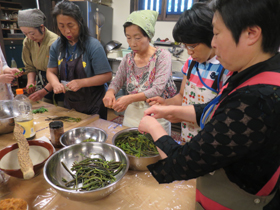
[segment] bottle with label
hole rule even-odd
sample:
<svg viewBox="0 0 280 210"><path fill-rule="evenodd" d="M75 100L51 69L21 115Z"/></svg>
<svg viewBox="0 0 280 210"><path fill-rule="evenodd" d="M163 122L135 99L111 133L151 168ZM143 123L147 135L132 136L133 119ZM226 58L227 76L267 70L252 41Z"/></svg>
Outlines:
<svg viewBox="0 0 280 210"><path fill-rule="evenodd" d="M32 110L32 106L28 98L23 93L23 89L16 89L16 96L13 101L13 110L15 114L16 117L14 118L15 122L16 123L20 125L22 127L24 136L26 139L30 139L34 138L36 133L35 134L33 115Z"/></svg>
<svg viewBox="0 0 280 210"><path fill-rule="evenodd" d="M11 68L17 68L17 64L15 60L14 59L13 57L11 60Z"/></svg>

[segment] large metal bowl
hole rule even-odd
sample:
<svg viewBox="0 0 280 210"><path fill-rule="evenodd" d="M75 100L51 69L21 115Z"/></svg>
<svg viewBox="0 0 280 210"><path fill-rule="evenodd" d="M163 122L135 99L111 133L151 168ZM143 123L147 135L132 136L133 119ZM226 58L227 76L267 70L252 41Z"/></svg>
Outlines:
<svg viewBox="0 0 280 210"><path fill-rule="evenodd" d="M66 131L60 138L60 142L62 146L68 146L70 145L82 143L85 140L90 139L94 139L96 143L97 142L104 142L106 141L108 137L107 133L103 130L99 128L93 127L79 127Z"/></svg>
<svg viewBox="0 0 280 210"><path fill-rule="evenodd" d="M126 155L122 150L115 146L110 144L97 142L84 142L86 143L77 144L65 147L53 154L46 163L44 167L44 177L47 182L59 193L63 196L71 200L82 201L92 201L97 200L103 198L113 192L119 185L121 180L124 176L128 170L129 165L129 161ZM127 165L116 176L116 181L102 188L90 191L82 191L70 190L57 186L58 185L64 186L65 183L62 181L62 177L68 180L72 179L71 178L70 174L65 170L61 163L62 162L70 169L74 161L80 161L84 159L83 155L92 157L95 154L102 154L107 161L113 160L122 162Z"/></svg>
<svg viewBox="0 0 280 210"><path fill-rule="evenodd" d="M160 161L160 155L156 155L147 157L138 157L127 154L129 161L129 169L134 170L140 171L144 171L148 170L147 166L151 164L156 163L159 159ZM115 145L117 144L116 140L118 136L124 133L127 133L134 132L138 131L138 128L129 128L122 130L115 134L112 139L112 144ZM152 137L149 135L146 136L153 141Z"/></svg>

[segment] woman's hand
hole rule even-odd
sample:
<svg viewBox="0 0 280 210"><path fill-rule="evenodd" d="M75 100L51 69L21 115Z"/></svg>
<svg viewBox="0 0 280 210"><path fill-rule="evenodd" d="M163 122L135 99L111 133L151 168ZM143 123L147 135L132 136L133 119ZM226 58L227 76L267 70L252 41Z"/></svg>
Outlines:
<svg viewBox="0 0 280 210"><path fill-rule="evenodd" d="M82 80L78 79L74 79L76 80L73 80L68 83L67 84L66 86L70 89L75 92L77 91L83 87L82 82Z"/></svg>
<svg viewBox="0 0 280 210"><path fill-rule="evenodd" d="M161 125L159 123L154 117L150 116L144 116L141 120L138 128L139 132L144 133L150 133L150 129L157 125Z"/></svg>
<svg viewBox="0 0 280 210"><path fill-rule="evenodd" d="M28 94L31 94L35 92L36 88L35 83L31 82L28 82L26 86L26 90Z"/></svg>
<svg viewBox="0 0 280 210"><path fill-rule="evenodd" d="M42 90L39 90L29 96L29 99L33 101L38 101L42 99L47 93L44 89L40 89Z"/></svg>
<svg viewBox="0 0 280 210"><path fill-rule="evenodd" d="M164 118L168 116L168 113L165 112L168 110L168 106L163 106L155 105L151 107L144 111L144 116L151 116L157 119L162 118Z"/></svg>
<svg viewBox="0 0 280 210"><path fill-rule="evenodd" d="M117 112L121 112L125 110L126 110L127 106L133 102L130 99L131 96L130 95L126 95L124 96L123 96L117 99L115 103L112 108Z"/></svg>
<svg viewBox="0 0 280 210"><path fill-rule="evenodd" d="M7 68L9 67L5 68L4 73L7 74L11 74L17 78L23 75L24 72L19 70L20 69L14 68Z"/></svg>
<svg viewBox="0 0 280 210"><path fill-rule="evenodd" d="M150 98L146 100L147 104L148 102L150 106L155 105L167 105L165 103L165 99L161 97L157 96L156 97Z"/></svg>
<svg viewBox="0 0 280 210"><path fill-rule="evenodd" d="M0 81L1 83L5 83L10 84L13 80L15 77L14 75L10 74L4 74L0 75Z"/></svg>
<svg viewBox="0 0 280 210"><path fill-rule="evenodd" d="M63 93L67 92L66 91L63 84L62 84L58 82L54 84L53 87L53 92L56 94Z"/></svg>
<svg viewBox="0 0 280 210"><path fill-rule="evenodd" d="M114 105L116 101L116 99L113 91L109 90L108 90L105 95L103 99L104 106L111 109Z"/></svg>

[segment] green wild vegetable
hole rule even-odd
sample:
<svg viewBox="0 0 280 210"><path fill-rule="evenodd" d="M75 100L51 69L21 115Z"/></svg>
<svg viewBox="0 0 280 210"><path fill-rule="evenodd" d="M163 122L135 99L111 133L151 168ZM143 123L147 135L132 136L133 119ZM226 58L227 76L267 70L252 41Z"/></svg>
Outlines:
<svg viewBox="0 0 280 210"><path fill-rule="evenodd" d="M115 140L115 142L116 146L122 149L126 154L138 157L144 157L157 155L159 154L156 147L151 139L147 137L148 136L142 134L138 131L132 131L124 133L123 133L118 136Z"/></svg>
<svg viewBox="0 0 280 210"><path fill-rule="evenodd" d="M85 159L79 162L74 162L70 170L67 167L62 161L61 163L65 170L71 175L72 179L67 181L64 177L62 180L65 184L65 187L61 185L61 187L78 191L88 191L93 190L104 187L116 181L116 175L127 165L117 161L107 161L101 158L94 158L84 157Z"/></svg>
<svg viewBox="0 0 280 210"><path fill-rule="evenodd" d="M38 108L40 109L35 109L31 112L33 112L33 114L41 113L48 112L48 109L47 109L43 107Z"/></svg>
<svg viewBox="0 0 280 210"><path fill-rule="evenodd" d="M20 68L19 69L20 72L16 72L14 75L16 76L23 72L23 70L24 69Z"/></svg>
<svg viewBox="0 0 280 210"><path fill-rule="evenodd" d="M48 121L55 120L60 120L68 122L80 122L81 120L81 118L76 118L65 116L61 116L59 117L53 117L55 118L46 117L48 118L44 120Z"/></svg>
<svg viewBox="0 0 280 210"><path fill-rule="evenodd" d="M88 138L88 139L81 141L84 142L96 142L96 140L94 139Z"/></svg>

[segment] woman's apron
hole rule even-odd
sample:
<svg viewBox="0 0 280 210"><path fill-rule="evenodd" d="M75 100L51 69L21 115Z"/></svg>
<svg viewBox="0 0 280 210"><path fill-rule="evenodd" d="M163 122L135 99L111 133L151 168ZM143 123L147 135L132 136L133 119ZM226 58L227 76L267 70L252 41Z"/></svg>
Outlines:
<svg viewBox="0 0 280 210"><path fill-rule="evenodd" d="M124 116L123 124L124 126L133 127L138 127L140 123L140 122L144 115L144 111L150 107L146 102L142 101L138 102L134 102L128 105L128 106L125 111ZM169 135L171 135L171 124L169 121L162 118L163 119L157 119L157 121L161 124L164 129L168 134Z"/></svg>
<svg viewBox="0 0 280 210"><path fill-rule="evenodd" d="M14 96L12 92L11 85L12 84L0 83L0 100L12 100ZM3 69L3 64L1 58L0 59L0 75L3 74L4 74Z"/></svg>
<svg viewBox="0 0 280 210"><path fill-rule="evenodd" d="M96 86L84 87L75 92L71 91L66 91L64 98L64 104L66 108L70 109L74 109L79 112L92 115L93 114L99 114L101 119L107 119L107 109L104 105L102 101L106 91L104 85ZM88 78L86 74L85 70L83 66L83 58L82 60L83 53L81 56L73 60L66 61L66 58L63 59L60 70L60 80L70 81L75 79L79 79Z"/></svg>
<svg viewBox="0 0 280 210"><path fill-rule="evenodd" d="M224 170L223 169L219 169L213 172L198 178L197 177L196 196L196 204L195 209L198 210L244 210L262 210L265 206L271 202L277 192L277 190L271 193L275 187L280 175L280 166L271 178L256 195L247 193L243 190L237 185L229 180ZM264 72L255 76L243 83L231 92L229 95L238 89L245 86L249 86L259 84L265 84L279 86L280 77L280 73L270 72ZM201 118L201 129L211 119L215 112L221 101L218 103L219 100L215 98L204 110L204 112ZM221 91L220 94L222 93L223 89L227 87L226 84Z"/></svg>
<svg viewBox="0 0 280 210"><path fill-rule="evenodd" d="M188 106L191 104L201 104L206 103L210 101L217 96L217 95L220 90L220 81L224 73L225 69L221 66L219 70L219 73L215 78L211 87L205 84L201 76L198 68L198 64L196 61L192 61L190 64L187 75L187 80L184 89L183 99L182 102L182 106ZM188 142L201 130L200 126L196 123L192 122L182 121L181 124L181 141L184 142ZM203 84L203 87L199 87L188 80L190 80L192 69L196 66L196 70L201 83Z"/></svg>

